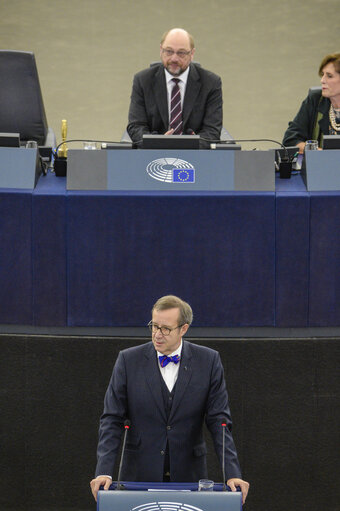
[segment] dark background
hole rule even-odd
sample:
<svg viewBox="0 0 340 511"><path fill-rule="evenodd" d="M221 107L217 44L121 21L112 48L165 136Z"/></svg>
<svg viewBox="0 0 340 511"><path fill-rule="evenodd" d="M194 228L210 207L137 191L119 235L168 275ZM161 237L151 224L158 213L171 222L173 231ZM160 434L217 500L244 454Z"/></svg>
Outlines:
<svg viewBox="0 0 340 511"><path fill-rule="evenodd" d="M340 511L340 479L338 459L339 437L339 339L308 339L189 339L219 350L224 365L234 426L234 434L244 478L252 484L245 509L249 511L301 511ZM119 350L141 343L148 339L136 338L0 335L0 451L1 455L0 492L0 511L95 510L95 504L90 493L89 484L95 470L98 423L102 410L104 394ZM209 438L209 476L216 481L221 481L221 475Z"/></svg>

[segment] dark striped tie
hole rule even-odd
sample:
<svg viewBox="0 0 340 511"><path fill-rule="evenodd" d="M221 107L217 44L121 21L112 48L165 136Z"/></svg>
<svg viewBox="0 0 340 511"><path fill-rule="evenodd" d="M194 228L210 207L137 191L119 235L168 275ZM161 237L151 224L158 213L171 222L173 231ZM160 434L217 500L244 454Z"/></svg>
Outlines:
<svg viewBox="0 0 340 511"><path fill-rule="evenodd" d="M170 120L170 128L174 129L173 134L182 134L182 119L181 100L180 89L178 83L180 80L176 78L173 78L174 85L172 89L171 96Z"/></svg>

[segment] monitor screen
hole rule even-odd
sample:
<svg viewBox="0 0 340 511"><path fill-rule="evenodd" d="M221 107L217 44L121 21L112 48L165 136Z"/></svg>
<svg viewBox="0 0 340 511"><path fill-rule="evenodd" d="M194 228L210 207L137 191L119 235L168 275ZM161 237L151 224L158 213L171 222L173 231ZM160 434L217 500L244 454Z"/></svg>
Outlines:
<svg viewBox="0 0 340 511"><path fill-rule="evenodd" d="M0 146L3 147L20 147L20 137L19 133L5 133L1 132L0 135Z"/></svg>
<svg viewBox="0 0 340 511"><path fill-rule="evenodd" d="M178 150L187 149L199 149L200 141L200 135L155 135L149 134L151 135L143 135L143 142L142 149L174 149Z"/></svg>
<svg viewBox="0 0 340 511"><path fill-rule="evenodd" d="M323 140L323 148L324 150L331 149L340 149L340 135L324 135Z"/></svg>

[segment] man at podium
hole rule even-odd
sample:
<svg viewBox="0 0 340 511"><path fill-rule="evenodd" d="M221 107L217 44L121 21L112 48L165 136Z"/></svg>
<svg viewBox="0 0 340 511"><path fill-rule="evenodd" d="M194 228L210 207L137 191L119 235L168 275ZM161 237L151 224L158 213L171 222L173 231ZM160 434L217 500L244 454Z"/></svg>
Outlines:
<svg viewBox="0 0 340 511"><path fill-rule="evenodd" d="M97 456L96 478L91 481L91 489L95 498L100 487L109 488L124 429L124 422L128 419L130 423L122 465L121 479L126 481L173 482L194 482L207 477L206 446L202 431L204 419L212 436L216 452L222 467L222 423L226 420L225 437L225 480L234 492L239 485L245 501L249 484L241 479L241 472L231 432L231 419L222 363L218 352L207 347L195 345L182 339L192 322L192 311L190 305L176 296L170 295L161 298L154 304L150 326L152 342L123 350L118 355L104 400L104 409L100 422Z"/></svg>
<svg viewBox="0 0 340 511"><path fill-rule="evenodd" d="M153 64L148 68L136 74L134 78L129 111L129 120L127 130L131 138L137 145L141 145L143 134L155 133L165 135L197 134L203 138L213 141L219 140L222 126L222 89L220 77L213 73L192 62L195 52L194 41L191 35L183 29L176 28L165 33L162 38L160 46L160 52L161 62Z"/></svg>

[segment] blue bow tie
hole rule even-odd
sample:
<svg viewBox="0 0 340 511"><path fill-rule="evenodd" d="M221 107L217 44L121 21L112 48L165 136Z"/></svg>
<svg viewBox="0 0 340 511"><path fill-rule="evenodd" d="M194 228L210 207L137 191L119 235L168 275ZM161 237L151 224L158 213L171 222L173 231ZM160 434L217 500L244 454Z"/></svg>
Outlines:
<svg viewBox="0 0 340 511"><path fill-rule="evenodd" d="M179 355L172 356L170 357L166 355L162 355L164 356L159 356L159 359L161 367L165 367L171 362L175 363L176 365L180 360L180 359Z"/></svg>

